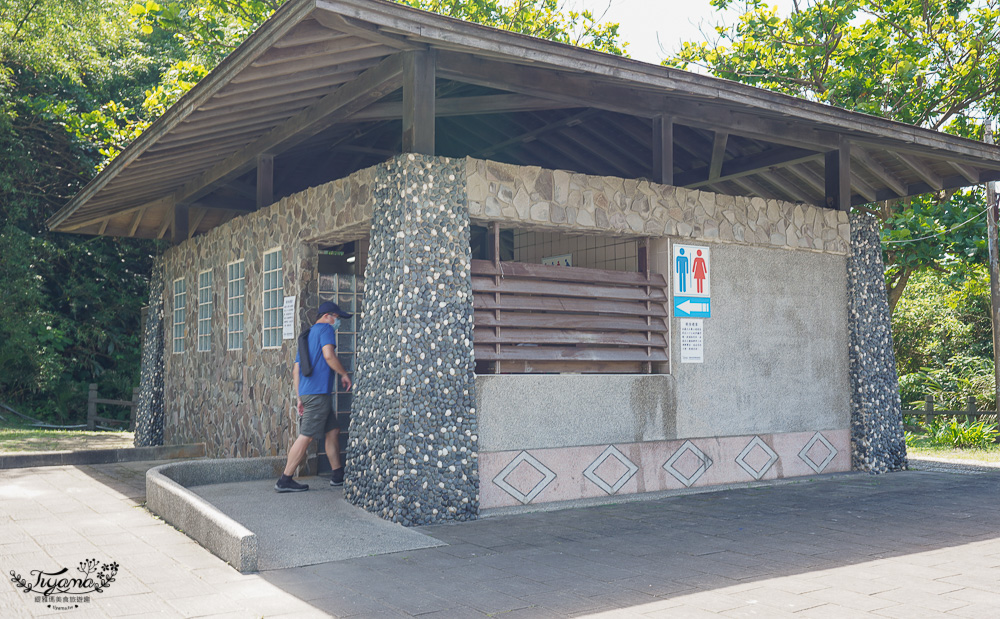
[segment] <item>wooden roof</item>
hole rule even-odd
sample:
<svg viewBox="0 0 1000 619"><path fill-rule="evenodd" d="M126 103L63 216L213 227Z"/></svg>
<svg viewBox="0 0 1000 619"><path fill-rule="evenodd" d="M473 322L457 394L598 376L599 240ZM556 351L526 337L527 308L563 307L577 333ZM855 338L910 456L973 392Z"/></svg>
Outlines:
<svg viewBox="0 0 1000 619"><path fill-rule="evenodd" d="M805 202L833 208L1000 180L1000 149L985 144L718 79L483 27L380 0L290 0L223 62L131 144L47 223L56 231L182 240L307 187L338 178L402 152L424 152L453 157L472 156L520 164L661 182L719 192Z"/></svg>

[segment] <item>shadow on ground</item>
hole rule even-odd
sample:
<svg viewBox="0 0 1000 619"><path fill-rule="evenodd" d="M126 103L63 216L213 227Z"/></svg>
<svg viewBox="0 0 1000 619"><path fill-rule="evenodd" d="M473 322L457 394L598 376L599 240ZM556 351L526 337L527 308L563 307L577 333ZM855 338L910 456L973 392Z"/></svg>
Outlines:
<svg viewBox="0 0 1000 619"><path fill-rule="evenodd" d="M913 471L879 476L849 475L774 486L732 490L625 504L491 518L469 523L423 527L419 529L448 546L262 573L265 579L333 616L434 616L467 617L501 614L505 617L576 616L615 610L615 616L669 616L723 613L727 616L860 616L869 611L882 616L914 616L913 612L933 610L955 616L983 617L1000 610L997 584L1000 580L1000 474L993 472L940 472Z"/></svg>

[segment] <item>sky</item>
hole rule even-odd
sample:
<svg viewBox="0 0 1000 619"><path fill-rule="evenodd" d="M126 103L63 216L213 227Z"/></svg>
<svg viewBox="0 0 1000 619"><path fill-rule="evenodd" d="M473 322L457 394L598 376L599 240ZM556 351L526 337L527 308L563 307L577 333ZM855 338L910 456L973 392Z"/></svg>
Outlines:
<svg viewBox="0 0 1000 619"><path fill-rule="evenodd" d="M716 24L724 20L731 24L739 13L731 11L719 12L710 5L708 0L563 0L566 10L590 9L601 22L619 22L621 39L629 43L627 51L632 58L658 64L666 56L660 45L669 53L678 50L682 41L705 41L699 26L711 35ZM771 4L776 5L782 15L786 15L792 5L792 0L772 0Z"/></svg>

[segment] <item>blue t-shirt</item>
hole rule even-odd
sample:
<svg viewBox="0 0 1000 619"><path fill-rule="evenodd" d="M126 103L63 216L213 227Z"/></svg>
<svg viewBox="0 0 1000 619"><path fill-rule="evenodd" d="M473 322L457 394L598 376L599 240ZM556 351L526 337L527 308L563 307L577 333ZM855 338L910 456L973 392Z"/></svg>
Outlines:
<svg viewBox="0 0 1000 619"><path fill-rule="evenodd" d="M331 369L323 356L322 348L326 345L332 345L336 349L336 331L331 325L324 323L317 323L311 327L308 338L309 351L313 369L312 374L307 377L300 374L299 395L320 394L330 394L333 390L333 381L336 373ZM299 351L297 352L295 362L300 363Z"/></svg>

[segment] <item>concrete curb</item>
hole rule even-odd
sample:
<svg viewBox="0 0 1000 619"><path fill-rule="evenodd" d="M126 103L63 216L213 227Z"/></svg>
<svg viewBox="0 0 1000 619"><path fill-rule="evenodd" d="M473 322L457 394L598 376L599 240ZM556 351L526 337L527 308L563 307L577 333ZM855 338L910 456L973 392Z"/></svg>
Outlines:
<svg viewBox="0 0 1000 619"><path fill-rule="evenodd" d="M110 463L190 458L203 458L206 452L205 443L148 447L70 451L62 451L6 454L0 455L0 470L7 469L53 466L106 464Z"/></svg>
<svg viewBox="0 0 1000 619"><path fill-rule="evenodd" d="M286 459L283 455L279 457L199 460L171 463L150 469L146 474L146 505L149 510L180 530L242 573L255 572L258 568L258 541L255 534L188 489L192 486L276 478L282 473Z"/></svg>

